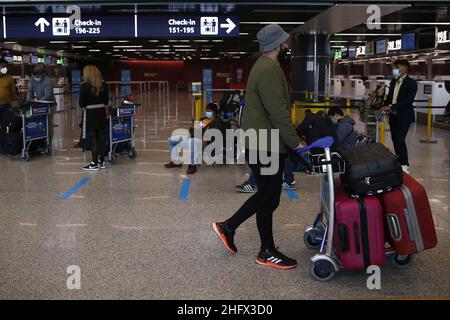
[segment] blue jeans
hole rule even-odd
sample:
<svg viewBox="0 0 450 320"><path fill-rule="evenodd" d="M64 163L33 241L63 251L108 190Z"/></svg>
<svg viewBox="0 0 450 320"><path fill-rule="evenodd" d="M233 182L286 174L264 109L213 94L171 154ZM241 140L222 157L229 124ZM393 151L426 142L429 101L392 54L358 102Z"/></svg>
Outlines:
<svg viewBox="0 0 450 320"><path fill-rule="evenodd" d="M203 148L203 144L201 140L193 138L182 136L173 136L168 139L168 148L171 156L171 160L175 163L178 164L184 161L185 163L192 164L199 164L201 159L199 160L201 156ZM183 151L183 157L180 156L180 151Z"/></svg>
<svg viewBox="0 0 450 320"><path fill-rule="evenodd" d="M291 184L295 179L293 169L293 164L289 157L286 157L284 161L283 180L285 182ZM252 186L256 186L256 180L255 176L251 173L247 182Z"/></svg>

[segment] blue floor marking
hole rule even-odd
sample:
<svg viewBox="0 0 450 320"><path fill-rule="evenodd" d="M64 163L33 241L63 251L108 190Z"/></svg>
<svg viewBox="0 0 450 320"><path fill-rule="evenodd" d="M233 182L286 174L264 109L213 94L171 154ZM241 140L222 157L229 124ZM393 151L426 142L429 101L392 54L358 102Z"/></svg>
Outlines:
<svg viewBox="0 0 450 320"><path fill-rule="evenodd" d="M294 190L290 190L284 189L284 190L287 194L292 200L298 200L299 198L297 194Z"/></svg>
<svg viewBox="0 0 450 320"><path fill-rule="evenodd" d="M189 193L189 189L191 180L189 179L184 179L180 190L179 193L179 200L184 201L185 201L188 199Z"/></svg>
<svg viewBox="0 0 450 320"><path fill-rule="evenodd" d="M412 147L412 148L422 152L424 152L428 150L424 147L418 145L412 144L407 144L407 147Z"/></svg>
<svg viewBox="0 0 450 320"><path fill-rule="evenodd" d="M67 200L74 194L83 186L88 182L91 181L89 180L91 179L86 177L82 179L70 189L65 193L63 195L59 196L59 200Z"/></svg>

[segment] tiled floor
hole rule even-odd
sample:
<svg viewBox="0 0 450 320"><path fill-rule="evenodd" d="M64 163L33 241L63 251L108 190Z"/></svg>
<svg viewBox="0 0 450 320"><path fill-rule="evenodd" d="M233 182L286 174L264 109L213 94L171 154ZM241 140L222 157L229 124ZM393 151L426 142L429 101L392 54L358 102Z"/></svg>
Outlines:
<svg viewBox="0 0 450 320"><path fill-rule="evenodd" d="M248 171L244 165L202 166L191 179L188 201L180 201L178 196L186 168L167 170L161 165L169 159L166 141L173 129L190 126L190 96L179 94L177 114L173 97L169 115L153 104L145 106L145 117L142 108L138 117L137 141L138 157L134 161L126 156L119 157L117 164L97 173L85 173L80 168L90 157L72 146L79 136L78 111L69 109L55 116L55 156L36 156L25 162L5 156L0 156L0 298L20 299L135 298L140 299L177 298L196 299L217 298L256 299L375 298L398 297L450 297L450 261L449 160L450 133L434 128L438 143L431 145L418 143L425 135L425 126L412 126L408 139L413 175L425 185L429 195L439 241L438 247L418 255L408 269L398 270L387 264L382 270L382 289L369 291L366 286L367 275L363 272L342 271L329 283L318 283L309 276L309 258L315 253L304 246L302 238L303 228L311 222L319 202L319 178L296 173L299 200L293 200L284 193L274 220L275 239L281 251L299 260L299 266L294 270L282 272L258 266L253 262L260 243L253 218L239 229L236 238L239 253L234 257L227 252L212 231L211 224L232 214L248 196L233 192L233 186L242 181ZM79 266L81 271L81 290L67 290L67 268L72 265ZM58 199L85 176L91 180L66 201Z"/></svg>

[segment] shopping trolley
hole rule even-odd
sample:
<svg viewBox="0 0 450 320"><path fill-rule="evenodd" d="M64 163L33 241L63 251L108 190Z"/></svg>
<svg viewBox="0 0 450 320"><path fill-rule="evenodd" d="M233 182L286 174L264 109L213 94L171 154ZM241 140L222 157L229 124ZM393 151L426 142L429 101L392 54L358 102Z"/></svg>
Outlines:
<svg viewBox="0 0 450 320"><path fill-rule="evenodd" d="M110 108L109 125L109 147L107 159L111 164L116 164L116 150L119 145L126 144L126 153L132 159L136 158L137 154L134 143L135 143L135 122L136 104L129 102L124 102L118 107L114 107Z"/></svg>
<svg viewBox="0 0 450 320"><path fill-rule="evenodd" d="M29 149L33 141L41 140L45 141L44 153L50 155L51 153L51 148L49 138L49 117L51 110L50 111L51 106L55 104L55 102L49 101L30 101L23 104L20 108L20 113L22 120L23 146L20 157L22 161L29 161Z"/></svg>

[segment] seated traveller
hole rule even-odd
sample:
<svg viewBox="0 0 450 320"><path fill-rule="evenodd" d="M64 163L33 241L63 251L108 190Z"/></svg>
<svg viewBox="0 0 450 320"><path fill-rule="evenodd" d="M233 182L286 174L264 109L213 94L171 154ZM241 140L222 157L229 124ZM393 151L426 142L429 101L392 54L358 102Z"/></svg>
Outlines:
<svg viewBox="0 0 450 320"><path fill-rule="evenodd" d="M201 163L202 151L206 143L199 139L194 137L194 132L197 128L202 130L202 135L209 129L215 129L222 130L222 125L220 120L217 115L217 105L214 103L209 103L206 107L205 117L202 117L196 125L197 127L191 127L189 130L189 136L185 135L173 135L168 140L168 146L171 157L171 161L164 166L168 168L182 167L183 158L188 165L186 174L194 174L197 169L197 164ZM179 153L180 149L188 152L181 157Z"/></svg>
<svg viewBox="0 0 450 320"><path fill-rule="evenodd" d="M355 145L355 141L357 137L357 133L354 130L355 120L349 115L345 115L343 111L339 106L333 106L329 108L328 114L331 119L336 126L336 132L340 147L344 150L351 148Z"/></svg>

